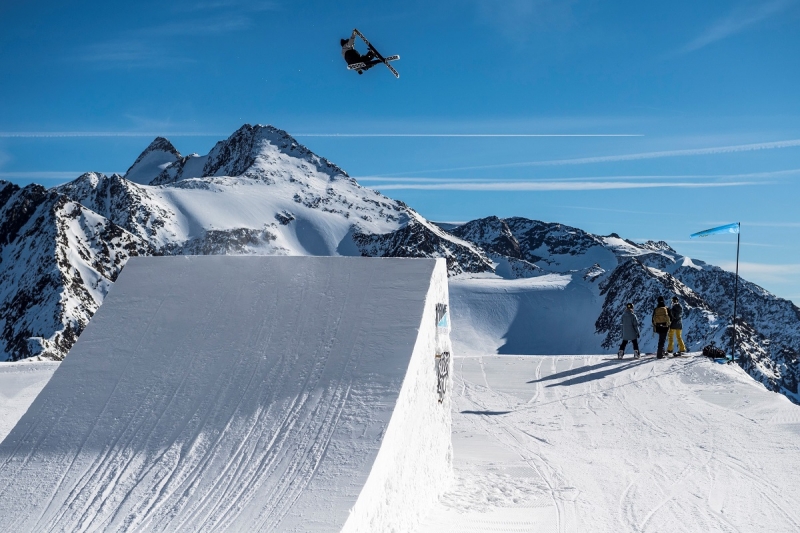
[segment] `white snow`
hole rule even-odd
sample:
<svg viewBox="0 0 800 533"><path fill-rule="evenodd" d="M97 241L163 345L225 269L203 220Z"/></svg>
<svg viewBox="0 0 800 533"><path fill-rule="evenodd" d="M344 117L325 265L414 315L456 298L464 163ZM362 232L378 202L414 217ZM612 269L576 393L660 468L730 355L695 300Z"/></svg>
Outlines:
<svg viewBox="0 0 800 533"><path fill-rule="evenodd" d="M49 380L60 363L56 362L23 361L19 362L0 363L0 441L2 441L26 411L44 386Z"/></svg>
<svg viewBox="0 0 800 533"><path fill-rule="evenodd" d="M200 156L199 154L193 153L188 156L186 161L183 166L182 171L182 179L195 178L201 177L203 174L203 168L207 160L207 156Z"/></svg>
<svg viewBox="0 0 800 533"><path fill-rule="evenodd" d="M703 270L702 269L702 267L694 263L691 258L687 257L683 257L683 259L681 263L681 266L685 267L689 267L699 271Z"/></svg>
<svg viewBox="0 0 800 533"><path fill-rule="evenodd" d="M341 212L308 207L294 198L299 186L290 182L265 183L255 179L222 177L184 180L177 185L154 187L143 187L151 197L154 204L176 214L165 221L163 229L158 229L158 244L183 241L203 236L207 230L228 230L238 228L263 228L270 225L269 231L277 236L274 246L286 255L333 255L356 223L365 231L377 234L397 230L397 221L388 221L375 216L376 207L368 202L386 201L375 193L366 189L360 190L349 181L329 182L309 179L302 193L307 197L325 199L337 194L347 198L356 209L371 216L360 218L346 216ZM290 212L296 219L288 225L276 224L275 213Z"/></svg>
<svg viewBox="0 0 800 533"><path fill-rule="evenodd" d="M719 365L696 354L688 358L660 360L647 357L638 361L605 356L495 356L456 358L453 421L454 469L457 480L417 533L524 532L547 531L570 532L792 532L800 530L800 486L796 474L800 466L800 408L782 396L766 390L736 366Z"/></svg>
<svg viewBox="0 0 800 533"><path fill-rule="evenodd" d="M342 533L407 532L413 530L427 511L436 504L437 497L452 481L451 411L450 394L446 395L438 408L430 408L431 373L436 354L452 352L448 333L437 327L434 305L426 305L416 345L408 369L403 388L398 397L392 418L369 476ZM447 275L445 262L439 259L425 302L448 303Z"/></svg>
<svg viewBox="0 0 800 533"><path fill-rule="evenodd" d="M791 532L800 530L800 485L795 474L800 468L800 407L763 388L738 367L717 364L695 353L688 357L658 361L648 356L638 361L605 356L455 356L452 402L453 479L447 490L426 514L424 504L415 510L424 517L418 528L407 527L406 514L387 512L383 514L395 527L370 524L351 515L344 531L413 531L417 533L526 532L548 531L571 532ZM406 442L411 446L436 436L422 426L436 421L436 410L424 410L425 419L412 428L407 417L399 424L404 399L419 400L408 387L398 394L396 406L368 480L354 509L379 503L381 487L406 497L422 493L429 496L430 486L422 478L408 484L392 483L403 470L418 469L423 478L435 470L420 468L420 456L399 456ZM412 377L431 343L430 308L426 307L406 379L418 386L425 380ZM432 283L425 300L440 300L446 287ZM334 459L344 462L360 448L341 448ZM463 344L464 323L455 317L456 344ZM365 320L363 330L372 335L378 322ZM19 363L0 367L12 370L37 367ZM151 405L155 401L142 391L138 398ZM187 502L212 493L187 494ZM220 380L232 387L231 375L222 374ZM140 404L133 403L125 408L137 412ZM403 434L403 442L394 438L393 431ZM231 393L214 390L219 397ZM116 285L111 296L124 287Z"/></svg>
<svg viewBox="0 0 800 533"><path fill-rule="evenodd" d="M453 338L455 352L462 355L482 355L500 353L555 354L592 353L598 350L602 338L595 333L594 323L599 307L596 286L583 280L578 273L566 274L549 274L531 278L508 280L498 278L461 276L450 280L450 294L455 322Z"/></svg>
<svg viewBox="0 0 800 533"><path fill-rule="evenodd" d="M146 185L162 171L179 159L175 154L162 150L153 150L145 155L123 176L130 181L140 184Z"/></svg>
<svg viewBox="0 0 800 533"><path fill-rule="evenodd" d="M437 401L436 351L450 346L447 334L436 327L435 305L447 302L445 260L203 256L135 258L130 261L75 346L25 414L0 445L0 493L15 496L0 499L0 531L341 531L409 531L434 504L451 479L450 403Z"/></svg>

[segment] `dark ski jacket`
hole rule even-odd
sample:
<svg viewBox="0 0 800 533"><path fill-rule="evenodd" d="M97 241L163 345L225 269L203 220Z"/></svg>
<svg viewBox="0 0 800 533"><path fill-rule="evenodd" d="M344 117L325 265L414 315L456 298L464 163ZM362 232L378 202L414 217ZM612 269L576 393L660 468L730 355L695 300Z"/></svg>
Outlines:
<svg viewBox="0 0 800 533"><path fill-rule="evenodd" d="M356 35L354 31L351 36L343 46L342 44L342 55L346 60L348 56L347 53L352 50L355 50L355 41Z"/></svg>
<svg viewBox="0 0 800 533"><path fill-rule="evenodd" d="M670 310L671 321L670 325L670 329L682 330L682 306L678 303L674 303Z"/></svg>
<svg viewBox="0 0 800 533"><path fill-rule="evenodd" d="M622 339L628 341L638 339L640 335L640 324L638 319L634 312L626 308L622 315Z"/></svg>

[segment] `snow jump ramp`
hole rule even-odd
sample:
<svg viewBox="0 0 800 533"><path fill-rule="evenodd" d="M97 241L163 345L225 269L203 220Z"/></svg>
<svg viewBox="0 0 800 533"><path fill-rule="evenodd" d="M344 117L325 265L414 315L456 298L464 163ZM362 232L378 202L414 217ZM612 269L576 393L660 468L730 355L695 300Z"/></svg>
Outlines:
<svg viewBox="0 0 800 533"><path fill-rule="evenodd" d="M215 257L132 258L75 346L26 413L0 446L0 531L365 531L408 531L444 489L451 475L450 398L438 390L449 368L448 359L449 339L441 304L449 302L445 260L308 257Z"/></svg>

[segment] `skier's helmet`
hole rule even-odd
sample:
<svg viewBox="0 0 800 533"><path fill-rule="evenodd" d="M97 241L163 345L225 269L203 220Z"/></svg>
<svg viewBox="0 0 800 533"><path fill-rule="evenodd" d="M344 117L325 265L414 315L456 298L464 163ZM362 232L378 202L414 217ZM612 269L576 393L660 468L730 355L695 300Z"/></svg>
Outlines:
<svg viewBox="0 0 800 533"><path fill-rule="evenodd" d="M341 40L340 38L340 46L344 46L348 41L348 39L346 39L342 38Z"/></svg>

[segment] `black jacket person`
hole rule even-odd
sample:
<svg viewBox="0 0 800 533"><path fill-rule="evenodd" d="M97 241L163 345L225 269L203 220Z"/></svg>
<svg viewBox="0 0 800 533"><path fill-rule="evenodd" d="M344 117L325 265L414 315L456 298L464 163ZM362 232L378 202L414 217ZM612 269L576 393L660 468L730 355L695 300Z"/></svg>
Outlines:
<svg viewBox="0 0 800 533"><path fill-rule="evenodd" d="M668 338L667 352L672 352L673 348L673 339L677 337L677 343L675 355L679 355L687 351L682 336L682 308L677 297L672 297L672 305L670 309L671 321L669 329Z"/></svg>
<svg viewBox="0 0 800 533"><path fill-rule="evenodd" d="M652 323L655 331L658 335L658 341L657 358L664 358L664 347L669 330L671 321L670 310L666 307L663 296L658 296L657 305L652 314Z"/></svg>

